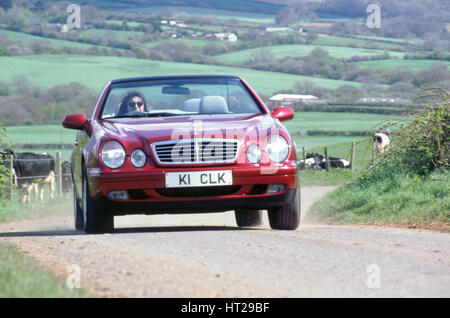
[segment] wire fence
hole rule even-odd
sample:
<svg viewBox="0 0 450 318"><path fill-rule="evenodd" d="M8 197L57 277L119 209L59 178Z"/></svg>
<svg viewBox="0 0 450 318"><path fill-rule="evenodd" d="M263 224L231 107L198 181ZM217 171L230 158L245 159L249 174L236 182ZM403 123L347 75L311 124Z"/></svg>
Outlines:
<svg viewBox="0 0 450 318"><path fill-rule="evenodd" d="M306 147L301 147L298 153L299 166L298 168L303 171L310 170L321 170L330 171L334 168L347 168L353 170L351 171L366 169L374 165L377 159L376 155L373 150L366 145L362 145L363 151L356 152L357 148L360 143L368 143L369 139L368 138L358 141L352 142L347 150L334 151L340 154L331 155L329 147L324 147L322 153L306 151Z"/></svg>
<svg viewBox="0 0 450 318"><path fill-rule="evenodd" d="M9 179L9 183L6 188L6 198L11 200L14 189L17 188L20 181L24 181L23 184L29 184L25 181L31 180L30 184L33 184L33 181L44 180L50 176L50 172L46 175L36 175L18 176L14 168L19 162L31 162L54 161L54 166L53 175L55 179L56 192L60 196L65 192L72 191L73 189L72 178L66 178L71 177L71 173L63 173L63 163L61 159L61 153L57 152L55 158L38 158L34 159L24 158L15 158L11 155L7 156L7 158L0 159L0 165L7 167L10 172Z"/></svg>

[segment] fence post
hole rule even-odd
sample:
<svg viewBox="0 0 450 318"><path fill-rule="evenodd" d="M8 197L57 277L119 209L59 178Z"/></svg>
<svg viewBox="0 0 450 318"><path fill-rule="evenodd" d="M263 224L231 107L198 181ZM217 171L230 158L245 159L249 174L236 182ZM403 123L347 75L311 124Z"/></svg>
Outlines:
<svg viewBox="0 0 450 318"><path fill-rule="evenodd" d="M303 159L303 170L306 170L306 156L305 147L302 147Z"/></svg>
<svg viewBox="0 0 450 318"><path fill-rule="evenodd" d="M9 159L9 166L10 172L9 181L9 192L8 197L9 195L9 201L12 201L12 195L14 183L15 179L14 181L13 164L13 155L10 155L8 159Z"/></svg>
<svg viewBox="0 0 450 318"><path fill-rule="evenodd" d="M326 163L325 161L326 171L329 171L330 167L330 165L328 157L327 147L324 148L324 152Z"/></svg>
<svg viewBox="0 0 450 318"><path fill-rule="evenodd" d="M57 151L56 155L55 168L56 172L57 190L58 196L61 196L62 194L62 177L61 158L61 153Z"/></svg>
<svg viewBox="0 0 450 318"><path fill-rule="evenodd" d="M351 171L354 171L355 167L354 160L355 162L355 142L352 142L351 147L351 163L350 165Z"/></svg>

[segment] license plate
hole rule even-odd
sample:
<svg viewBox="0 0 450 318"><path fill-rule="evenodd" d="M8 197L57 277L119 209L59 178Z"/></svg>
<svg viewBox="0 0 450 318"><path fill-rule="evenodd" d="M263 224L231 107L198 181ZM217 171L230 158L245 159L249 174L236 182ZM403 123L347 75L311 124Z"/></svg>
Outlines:
<svg viewBox="0 0 450 318"><path fill-rule="evenodd" d="M185 187L192 187L213 186L232 185L232 170L221 170L219 171L204 171L182 172L168 172L165 174L166 188Z"/></svg>

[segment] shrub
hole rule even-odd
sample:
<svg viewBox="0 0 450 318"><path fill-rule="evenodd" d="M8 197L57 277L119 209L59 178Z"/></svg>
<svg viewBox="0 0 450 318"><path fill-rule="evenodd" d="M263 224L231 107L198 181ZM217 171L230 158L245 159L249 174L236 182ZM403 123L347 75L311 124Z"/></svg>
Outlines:
<svg viewBox="0 0 450 318"><path fill-rule="evenodd" d="M0 161L0 204L4 203L4 199L7 188L9 181L10 171L6 164L5 166L4 161ZM5 127L1 127L1 123L0 122L0 146L10 148L9 143L7 143L7 136ZM4 160L3 156L0 153L0 160Z"/></svg>
<svg viewBox="0 0 450 318"><path fill-rule="evenodd" d="M383 165L389 165L393 164L403 171L416 173L419 175L425 175L436 169L447 170L450 164L449 128L450 124L450 111L449 92L444 89L433 88L428 90L430 93L428 96L438 97L438 102L427 107L414 118L409 125L399 132L390 151L387 154Z"/></svg>

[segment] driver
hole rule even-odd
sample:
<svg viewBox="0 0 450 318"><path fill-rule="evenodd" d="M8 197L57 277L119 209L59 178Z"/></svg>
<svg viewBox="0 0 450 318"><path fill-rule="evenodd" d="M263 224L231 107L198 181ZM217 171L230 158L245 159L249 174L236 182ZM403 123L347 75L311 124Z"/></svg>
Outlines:
<svg viewBox="0 0 450 318"><path fill-rule="evenodd" d="M131 112L135 111L142 112L148 112L147 105L144 98L139 92L135 91L131 91L126 94L122 99L120 105L119 111L119 115L122 115Z"/></svg>

